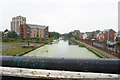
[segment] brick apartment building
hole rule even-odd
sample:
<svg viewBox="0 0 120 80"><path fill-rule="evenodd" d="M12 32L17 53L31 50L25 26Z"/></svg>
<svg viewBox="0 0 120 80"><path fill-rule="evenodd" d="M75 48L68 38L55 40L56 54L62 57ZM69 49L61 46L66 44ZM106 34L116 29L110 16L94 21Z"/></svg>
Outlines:
<svg viewBox="0 0 120 80"><path fill-rule="evenodd" d="M19 29L19 34L20 32L19 37L22 38L38 38L36 37L43 38L48 38L48 26L37 25L31 24L24 24L20 26Z"/></svg>
<svg viewBox="0 0 120 80"><path fill-rule="evenodd" d="M103 42L104 40L109 41L114 41L114 37L115 39L114 35L116 32L112 29L108 29L101 31L98 35L98 39L97 37L98 40Z"/></svg>

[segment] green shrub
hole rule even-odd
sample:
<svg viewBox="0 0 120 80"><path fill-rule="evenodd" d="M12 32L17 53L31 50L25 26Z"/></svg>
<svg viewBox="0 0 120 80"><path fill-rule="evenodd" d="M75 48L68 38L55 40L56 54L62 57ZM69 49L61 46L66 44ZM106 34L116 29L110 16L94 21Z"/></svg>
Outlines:
<svg viewBox="0 0 120 80"><path fill-rule="evenodd" d="M9 38L9 42L10 41L12 42L16 40L13 38Z"/></svg>
<svg viewBox="0 0 120 80"><path fill-rule="evenodd" d="M27 40L24 38L22 38L22 40Z"/></svg>
<svg viewBox="0 0 120 80"><path fill-rule="evenodd" d="M52 42L53 40L54 39L50 38L49 41Z"/></svg>
<svg viewBox="0 0 120 80"><path fill-rule="evenodd" d="M38 37L37 36L36 41L40 41L40 38Z"/></svg>
<svg viewBox="0 0 120 80"><path fill-rule="evenodd" d="M4 42L8 42L9 40L9 38L7 37L3 37L2 41Z"/></svg>
<svg viewBox="0 0 120 80"><path fill-rule="evenodd" d="M76 41L77 40L72 39L67 39L72 42L76 45L80 44Z"/></svg>
<svg viewBox="0 0 120 80"><path fill-rule="evenodd" d="M10 38L17 38L18 36L16 32L14 31L10 31L7 33L7 37Z"/></svg>
<svg viewBox="0 0 120 80"><path fill-rule="evenodd" d="M85 45L83 44L79 44L79 47L85 47Z"/></svg>

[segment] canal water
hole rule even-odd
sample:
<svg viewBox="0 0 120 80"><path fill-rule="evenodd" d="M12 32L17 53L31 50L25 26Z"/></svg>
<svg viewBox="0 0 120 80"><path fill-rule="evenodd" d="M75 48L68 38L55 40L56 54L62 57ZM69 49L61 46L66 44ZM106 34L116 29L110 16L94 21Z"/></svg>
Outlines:
<svg viewBox="0 0 120 80"><path fill-rule="evenodd" d="M39 57L37 56L42 57L50 57L65 58L100 58L93 53L87 49L83 47L79 47L78 45L71 45L71 44L68 40L64 41L66 40L55 40L57 41L53 41L53 43L48 45L43 46L33 51L29 52L30 53L23 55L26 56L35 56Z"/></svg>

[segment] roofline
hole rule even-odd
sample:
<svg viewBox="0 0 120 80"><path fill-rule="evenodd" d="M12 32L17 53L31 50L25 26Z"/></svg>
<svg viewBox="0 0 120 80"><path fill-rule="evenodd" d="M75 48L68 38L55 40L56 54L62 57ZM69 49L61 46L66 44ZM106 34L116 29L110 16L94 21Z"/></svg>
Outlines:
<svg viewBox="0 0 120 80"><path fill-rule="evenodd" d="M35 25L40 26L47 27L49 26L42 25L34 24L30 24L26 23L26 25Z"/></svg>

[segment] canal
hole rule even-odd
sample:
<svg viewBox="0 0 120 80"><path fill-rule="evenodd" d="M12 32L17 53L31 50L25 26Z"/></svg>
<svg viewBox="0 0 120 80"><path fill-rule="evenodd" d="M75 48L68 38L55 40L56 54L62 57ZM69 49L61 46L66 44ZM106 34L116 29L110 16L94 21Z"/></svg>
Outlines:
<svg viewBox="0 0 120 80"><path fill-rule="evenodd" d="M99 57L84 47L80 47L77 45L73 45L72 43L72 46L68 40L56 40L54 41L52 42L54 43L47 45L43 46L33 51L29 52L30 53L23 55L26 56L30 56L45 57L50 57L65 58L99 58Z"/></svg>

